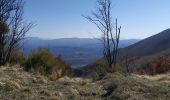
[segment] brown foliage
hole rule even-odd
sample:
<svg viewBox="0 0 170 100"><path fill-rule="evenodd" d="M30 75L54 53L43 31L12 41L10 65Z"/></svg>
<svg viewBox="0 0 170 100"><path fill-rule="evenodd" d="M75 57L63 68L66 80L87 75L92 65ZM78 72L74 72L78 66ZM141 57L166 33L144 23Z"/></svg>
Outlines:
<svg viewBox="0 0 170 100"><path fill-rule="evenodd" d="M50 69L48 73L51 80L55 80L63 76L67 75L69 75L67 76L72 75L72 70L69 64L68 64L64 61L62 60L60 56L59 56L55 58L55 62L56 62L55 66L54 66Z"/></svg>
<svg viewBox="0 0 170 100"><path fill-rule="evenodd" d="M169 71L170 71L170 55L165 55L161 57L150 63L146 64L147 65L143 67L139 69L138 68L138 73L141 74L146 74L153 75L158 74L165 73Z"/></svg>

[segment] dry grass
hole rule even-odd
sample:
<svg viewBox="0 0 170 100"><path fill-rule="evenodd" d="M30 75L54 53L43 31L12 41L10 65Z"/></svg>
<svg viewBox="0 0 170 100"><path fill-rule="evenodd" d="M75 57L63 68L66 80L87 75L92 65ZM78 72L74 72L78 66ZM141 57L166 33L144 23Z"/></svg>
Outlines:
<svg viewBox="0 0 170 100"><path fill-rule="evenodd" d="M169 72L165 74L153 75L154 76L149 75L151 76L147 75L136 75L140 78L147 79L148 80L162 82L169 83L170 85L170 72Z"/></svg>
<svg viewBox="0 0 170 100"><path fill-rule="evenodd" d="M38 74L24 72L24 70L18 66L8 67L10 66L6 67L0 67L0 100L169 100L170 98L170 86L169 82L165 82L165 81L169 81L169 74L157 75L158 76L134 75L136 74L126 76L119 73L109 74L102 79L96 81L89 79L64 77L56 81L51 81L47 78Z"/></svg>

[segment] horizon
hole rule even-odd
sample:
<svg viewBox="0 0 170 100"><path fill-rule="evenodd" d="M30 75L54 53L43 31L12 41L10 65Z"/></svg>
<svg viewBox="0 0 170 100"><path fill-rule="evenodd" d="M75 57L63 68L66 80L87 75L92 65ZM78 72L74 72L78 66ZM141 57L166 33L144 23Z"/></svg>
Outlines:
<svg viewBox="0 0 170 100"><path fill-rule="evenodd" d="M100 32L96 27L96 26L89 22L84 18L83 19L82 14L85 15L90 15L92 10L93 11L94 11L96 7L96 0L75 0L71 1L63 0L54 0L48 1L36 0L28 0L30 1L26 1L25 8L24 16L27 21L31 21L35 23L37 25L28 33L30 34L26 36L32 37L36 37L52 39L65 38L100 38L101 36ZM169 6L170 2L169 0L163 0L159 1L151 0L145 0L139 1L133 0L129 1L123 0L113 0L113 6L114 6L112 10L113 14L113 19L118 18L118 23L122 26L121 35L121 39L144 39L164 30L170 28L170 24L167 22L170 22L170 13L169 15L170 10Z"/></svg>
<svg viewBox="0 0 170 100"><path fill-rule="evenodd" d="M51 38L45 37L47 38L43 37L38 37L34 36L36 37L32 36L26 36L26 38L36 38L46 40L50 40L63 39L100 39L101 37L96 38L92 37L69 37L63 38L65 37L57 38ZM170 29L170 28L163 30L157 33L147 37L143 38L120 38L120 40L143 40L153 36L162 32L166 30Z"/></svg>
<svg viewBox="0 0 170 100"><path fill-rule="evenodd" d="M38 39L43 39L43 40L56 40L56 39L100 39L100 37L99 38L92 38L92 37L89 37L89 38L87 37L48 38L48 37L46 38L45 37L26 37L26 38L38 38ZM128 38L122 38L120 40L144 40L139 38L129 38L129 39ZM147 38L148 38L148 37ZM145 38L144 38L145 39Z"/></svg>

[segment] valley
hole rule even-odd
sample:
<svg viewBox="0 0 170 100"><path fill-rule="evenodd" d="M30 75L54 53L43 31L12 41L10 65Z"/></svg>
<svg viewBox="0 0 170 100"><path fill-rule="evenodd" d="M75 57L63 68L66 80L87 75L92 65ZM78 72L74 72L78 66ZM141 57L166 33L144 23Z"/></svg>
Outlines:
<svg viewBox="0 0 170 100"><path fill-rule="evenodd" d="M74 68L82 67L97 60L102 57L103 54L102 53L103 47L100 40L99 39L81 38L72 38L54 39L45 39L37 38L29 37L31 38L27 38L20 44L23 44L23 51L25 54L29 54L33 51L35 51L39 49L40 48L47 48L56 56L60 55L63 59L69 63ZM137 39L128 39L126 40L121 40L119 46L119 48L122 48L128 46L137 42L141 40Z"/></svg>

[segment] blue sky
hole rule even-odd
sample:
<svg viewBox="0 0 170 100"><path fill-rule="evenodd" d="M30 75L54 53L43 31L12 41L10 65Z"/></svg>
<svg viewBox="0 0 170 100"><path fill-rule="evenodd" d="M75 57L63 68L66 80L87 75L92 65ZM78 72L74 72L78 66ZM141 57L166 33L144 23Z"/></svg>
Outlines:
<svg viewBox="0 0 170 100"><path fill-rule="evenodd" d="M28 36L34 37L49 38L70 38L74 37L85 38L97 38L101 36L101 35L100 31L96 28L96 26L89 22L81 16L84 15L90 15L90 12L96 8L96 0L26 0L25 8L24 17L26 21L30 21L36 23L36 26L29 32ZM122 27L121 38L123 39L138 38L145 38L147 37L155 34L170 27L170 0L113 0L113 4L114 6L112 10L113 14L113 18L118 18L118 22Z"/></svg>

